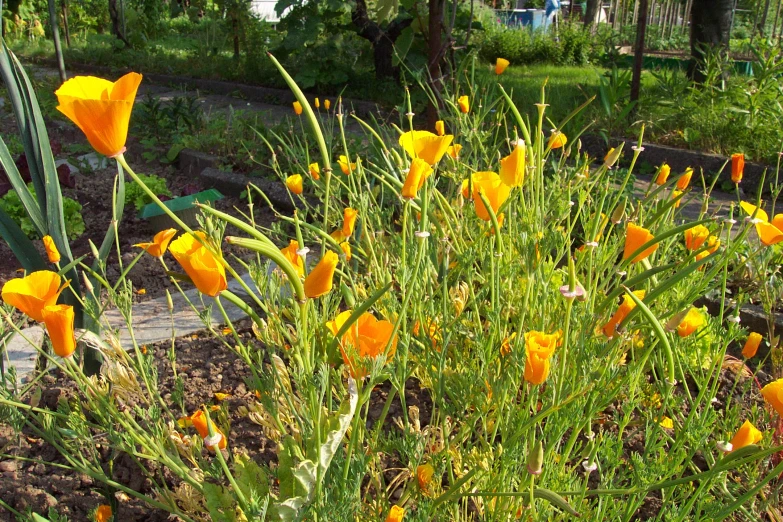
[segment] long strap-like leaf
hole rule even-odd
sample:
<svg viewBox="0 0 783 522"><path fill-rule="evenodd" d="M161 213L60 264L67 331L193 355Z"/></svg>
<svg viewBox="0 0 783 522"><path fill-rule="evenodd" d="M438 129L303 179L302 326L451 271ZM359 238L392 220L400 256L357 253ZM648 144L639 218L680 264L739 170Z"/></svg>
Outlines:
<svg viewBox="0 0 783 522"><path fill-rule="evenodd" d="M46 269L47 265L31 241L24 233L16 222L0 207L0 235L5 240L24 269L29 272Z"/></svg>
<svg viewBox="0 0 783 522"><path fill-rule="evenodd" d="M34 225L41 236L46 235L46 224L41 213L41 210L36 200L31 193L18 170L15 162L1 136L0 137L0 164L8 177L13 189L15 190Z"/></svg>

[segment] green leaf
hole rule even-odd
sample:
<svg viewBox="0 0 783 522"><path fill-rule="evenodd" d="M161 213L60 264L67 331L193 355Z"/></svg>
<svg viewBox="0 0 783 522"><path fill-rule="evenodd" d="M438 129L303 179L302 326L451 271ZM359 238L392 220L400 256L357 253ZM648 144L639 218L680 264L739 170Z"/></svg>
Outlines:
<svg viewBox="0 0 783 522"><path fill-rule="evenodd" d="M47 265L36 248L33 243L22 230L18 224L0 207L0 234L9 246L17 259L25 270L29 272L46 269Z"/></svg>
<svg viewBox="0 0 783 522"><path fill-rule="evenodd" d="M395 49L395 53L393 57L393 65L396 66L400 64L405 58L410 49L414 39L414 30L409 26L403 30L394 45Z"/></svg>

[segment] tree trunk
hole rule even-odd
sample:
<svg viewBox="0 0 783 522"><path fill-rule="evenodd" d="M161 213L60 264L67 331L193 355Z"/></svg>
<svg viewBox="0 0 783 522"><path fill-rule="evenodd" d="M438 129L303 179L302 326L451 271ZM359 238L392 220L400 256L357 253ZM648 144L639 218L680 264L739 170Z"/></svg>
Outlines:
<svg viewBox="0 0 783 522"><path fill-rule="evenodd" d="M592 27L595 23L597 19L599 10L601 6L600 0L587 0L586 10L584 16L584 23L585 27Z"/></svg>
<svg viewBox="0 0 783 522"><path fill-rule="evenodd" d="M693 0L691 11L691 31L690 35L691 53L691 61L689 65L688 74L692 80L699 83L704 81L705 77L702 68L704 61L704 53L710 50L717 50L728 53L733 0Z"/></svg>
<svg viewBox="0 0 783 522"><path fill-rule="evenodd" d="M390 23L385 30L377 23L369 17L365 0L357 0L351 15L353 24L357 27L357 34L372 43L376 80L395 79L399 78L399 69L393 66L394 45L404 29L410 26L413 20L412 18L396 19Z"/></svg>
<svg viewBox="0 0 783 522"><path fill-rule="evenodd" d="M239 24L238 17L236 13L232 17L233 48L234 58L239 60L240 54L240 45Z"/></svg>
<svg viewBox="0 0 783 522"><path fill-rule="evenodd" d="M64 35L67 47L71 46L69 26L68 19L68 7L67 0L62 0L61 3L62 16L63 20Z"/></svg>
<svg viewBox="0 0 783 522"><path fill-rule="evenodd" d="M118 0L108 0L109 12L112 24L112 31L115 36L119 39L124 42L126 46L131 47L130 42L129 42L121 29L120 18L120 14L118 8Z"/></svg>
<svg viewBox="0 0 783 522"><path fill-rule="evenodd" d="M647 0L641 0L640 4L636 35L636 41L634 53L633 73L630 94L630 100L638 102L640 93L641 75L643 65L643 61L647 23L647 17L648 13L647 6Z"/></svg>
<svg viewBox="0 0 783 522"><path fill-rule="evenodd" d="M49 19L51 28L58 68L59 76L62 84L67 80L67 78L59 34L59 23L55 1L57 0L48 0Z"/></svg>

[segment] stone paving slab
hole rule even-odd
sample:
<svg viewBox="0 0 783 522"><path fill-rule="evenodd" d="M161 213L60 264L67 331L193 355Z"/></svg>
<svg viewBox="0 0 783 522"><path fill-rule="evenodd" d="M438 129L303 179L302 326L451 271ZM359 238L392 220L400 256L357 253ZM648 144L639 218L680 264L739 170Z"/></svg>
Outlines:
<svg viewBox="0 0 783 522"><path fill-rule="evenodd" d="M11 335L6 344L5 349L5 364L16 367L17 382L22 382L25 377L34 371L38 353L37 348L43 345L44 332L42 327L36 325L22 330L22 335L15 333Z"/></svg>

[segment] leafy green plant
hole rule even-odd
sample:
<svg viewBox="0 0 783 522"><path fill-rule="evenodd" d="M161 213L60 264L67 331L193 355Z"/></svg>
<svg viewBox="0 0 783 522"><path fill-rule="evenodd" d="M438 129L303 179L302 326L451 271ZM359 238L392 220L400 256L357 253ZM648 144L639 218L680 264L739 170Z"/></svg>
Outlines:
<svg viewBox="0 0 783 522"><path fill-rule="evenodd" d="M137 210L152 202L152 200L146 192L134 182L126 187L125 196L125 204L132 203ZM139 174L139 176L152 192L159 196L172 196L171 192L168 187L166 179L156 175L149 175Z"/></svg>
<svg viewBox="0 0 783 522"><path fill-rule="evenodd" d="M0 199L0 208L10 216L21 228L28 238L33 239L41 239L41 236L27 212L19 196L15 190L11 190ZM85 225L81 214L82 206L76 200L64 196L62 201L63 207L63 213L66 236L71 240L78 238L85 232ZM35 190L31 183L27 186L34 198L35 196Z"/></svg>

